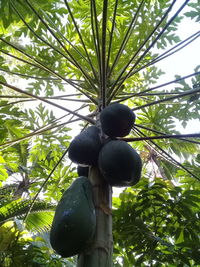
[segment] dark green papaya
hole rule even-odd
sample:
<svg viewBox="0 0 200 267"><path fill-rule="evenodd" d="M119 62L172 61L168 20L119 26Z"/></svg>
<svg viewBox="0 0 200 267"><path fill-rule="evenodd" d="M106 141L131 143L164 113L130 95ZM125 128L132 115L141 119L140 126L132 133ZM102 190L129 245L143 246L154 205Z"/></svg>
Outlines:
<svg viewBox="0 0 200 267"><path fill-rule="evenodd" d="M98 165L101 172L106 181L112 186L129 186L134 185L140 180L142 167L142 162L140 157L138 153L128 144L124 141L118 140L112 140L104 145L101 150L99 154Z"/></svg>
<svg viewBox="0 0 200 267"><path fill-rule="evenodd" d="M96 225L96 221L95 210L92 197L92 191L91 184L88 178L83 176L76 179L73 183L64 193L56 209L52 225L50 232L50 242L52 247L57 253L63 257L69 257L80 253L86 248L93 238L95 231Z"/></svg>
<svg viewBox="0 0 200 267"><path fill-rule="evenodd" d="M102 145L101 143L100 134L100 130L98 127L94 126L90 126L74 138L70 144L68 154L70 159L75 163L85 165L97 165L98 155Z"/></svg>
<svg viewBox="0 0 200 267"><path fill-rule="evenodd" d="M102 130L105 134L111 137L121 137L125 136L129 134L132 127L133 127L135 120L135 115L131 109L127 106L119 103L115 103L108 106L105 109L104 108L100 114L100 119Z"/></svg>

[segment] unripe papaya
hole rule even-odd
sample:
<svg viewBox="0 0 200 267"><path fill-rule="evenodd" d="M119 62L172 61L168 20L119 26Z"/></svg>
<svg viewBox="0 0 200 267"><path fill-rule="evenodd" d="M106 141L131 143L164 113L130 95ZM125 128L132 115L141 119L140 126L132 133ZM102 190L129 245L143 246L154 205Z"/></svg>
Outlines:
<svg viewBox="0 0 200 267"><path fill-rule="evenodd" d="M132 127L133 127L135 120L135 115L131 109L127 106L119 103L115 103L108 106L100 112L100 119L102 130L105 134L111 137L123 137L129 134Z"/></svg>
<svg viewBox="0 0 200 267"><path fill-rule="evenodd" d="M57 253L63 257L69 257L81 253L86 248L93 238L95 232L96 224L95 208L94 207L92 195L92 188L90 182L88 178L83 176L76 179L73 183L64 193L62 197L57 206L54 217L52 225L50 232L50 242L52 247Z"/></svg>
<svg viewBox="0 0 200 267"><path fill-rule="evenodd" d="M97 165L98 155L102 145L101 142L100 135L100 131L98 127L94 126L90 126L74 138L70 144L68 154L70 159L75 163L85 165Z"/></svg>
<svg viewBox="0 0 200 267"><path fill-rule="evenodd" d="M112 186L130 186L136 184L139 180L141 176L142 163L139 154L128 144L124 141L118 140L112 140L104 145L101 150L99 154L98 165L101 172L106 181Z"/></svg>

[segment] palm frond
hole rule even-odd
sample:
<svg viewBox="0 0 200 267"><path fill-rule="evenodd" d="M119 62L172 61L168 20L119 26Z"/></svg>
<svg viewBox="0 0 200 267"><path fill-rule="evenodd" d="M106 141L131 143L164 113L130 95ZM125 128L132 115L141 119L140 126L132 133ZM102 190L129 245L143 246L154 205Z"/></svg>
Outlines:
<svg viewBox="0 0 200 267"><path fill-rule="evenodd" d="M28 231L35 232L40 232L49 231L50 228L53 220L54 214L54 210L49 210L45 209L47 210L32 211L27 217L26 224L26 228ZM54 208L55 210L55 207Z"/></svg>
<svg viewBox="0 0 200 267"><path fill-rule="evenodd" d="M19 200L14 200L11 202L5 205L0 208L0 224L1 224L6 221L9 220L13 219L15 217L19 218L23 218L26 213L29 209L32 203L32 200L28 200L18 199ZM47 203L44 201L36 201L33 206L31 212L47 211L51 212L49 211L53 212L55 205Z"/></svg>

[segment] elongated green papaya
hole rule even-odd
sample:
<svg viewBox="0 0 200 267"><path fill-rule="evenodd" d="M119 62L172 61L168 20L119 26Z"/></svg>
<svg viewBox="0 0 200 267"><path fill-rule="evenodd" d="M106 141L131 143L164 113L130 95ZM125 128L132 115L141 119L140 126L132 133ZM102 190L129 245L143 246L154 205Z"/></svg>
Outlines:
<svg viewBox="0 0 200 267"><path fill-rule="evenodd" d="M70 144L68 154L70 159L75 163L85 165L97 165L98 155L102 145L101 142L100 135L100 131L98 127L94 126L90 126L74 138Z"/></svg>
<svg viewBox="0 0 200 267"><path fill-rule="evenodd" d="M96 225L96 221L95 210L92 197L92 190L90 182L87 177L82 176L76 179L73 183L64 193L56 209L55 214L50 232L50 242L52 247L57 253L63 257L69 257L80 253L86 248L93 238L95 231Z"/></svg>
<svg viewBox="0 0 200 267"><path fill-rule="evenodd" d="M135 121L135 115L131 109L127 106L119 103L115 103L108 106L104 109L102 111L100 114L100 119L102 130L105 134L111 137L122 137L128 135Z"/></svg>
<svg viewBox="0 0 200 267"><path fill-rule="evenodd" d="M142 165L141 159L138 153L128 144L124 141L118 140L113 140L106 143L101 150L99 154L98 165L101 172L106 181L112 186L119 186L117 187L126 186L130 186L136 184L139 180L141 175Z"/></svg>

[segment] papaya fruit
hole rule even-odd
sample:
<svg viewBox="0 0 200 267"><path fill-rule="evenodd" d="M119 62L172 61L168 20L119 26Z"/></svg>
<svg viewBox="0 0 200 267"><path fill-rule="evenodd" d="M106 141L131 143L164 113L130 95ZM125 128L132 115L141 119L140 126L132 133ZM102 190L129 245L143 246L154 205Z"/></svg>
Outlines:
<svg viewBox="0 0 200 267"><path fill-rule="evenodd" d="M128 144L124 141L120 140L113 140L106 143L102 148L99 154L98 165L101 172L106 181L112 186L119 186L117 187L125 186L129 186L134 185L140 180L142 167L142 162L140 157L138 153Z"/></svg>
<svg viewBox="0 0 200 267"><path fill-rule="evenodd" d="M100 115L100 119L102 130L105 134L111 137L123 137L129 134L131 129L134 124L135 120L136 117L134 113L128 106L119 103L115 103L108 106L101 111Z"/></svg>
<svg viewBox="0 0 200 267"><path fill-rule="evenodd" d="M91 183L87 177L82 176L76 179L72 184L64 193L56 208L55 213L50 232L50 242L52 247L57 253L63 257L70 257L80 253L86 248L93 238L95 232L96 224L95 208L93 203Z"/></svg>
<svg viewBox="0 0 200 267"><path fill-rule="evenodd" d="M71 160L75 163L82 165L97 165L98 155L101 148L100 129L95 126L91 126L89 127L83 131L73 139L69 146L68 155Z"/></svg>
<svg viewBox="0 0 200 267"><path fill-rule="evenodd" d="M87 165L86 167L82 166L79 165L77 168L78 177L79 176L83 176L88 177L89 173L89 168Z"/></svg>

